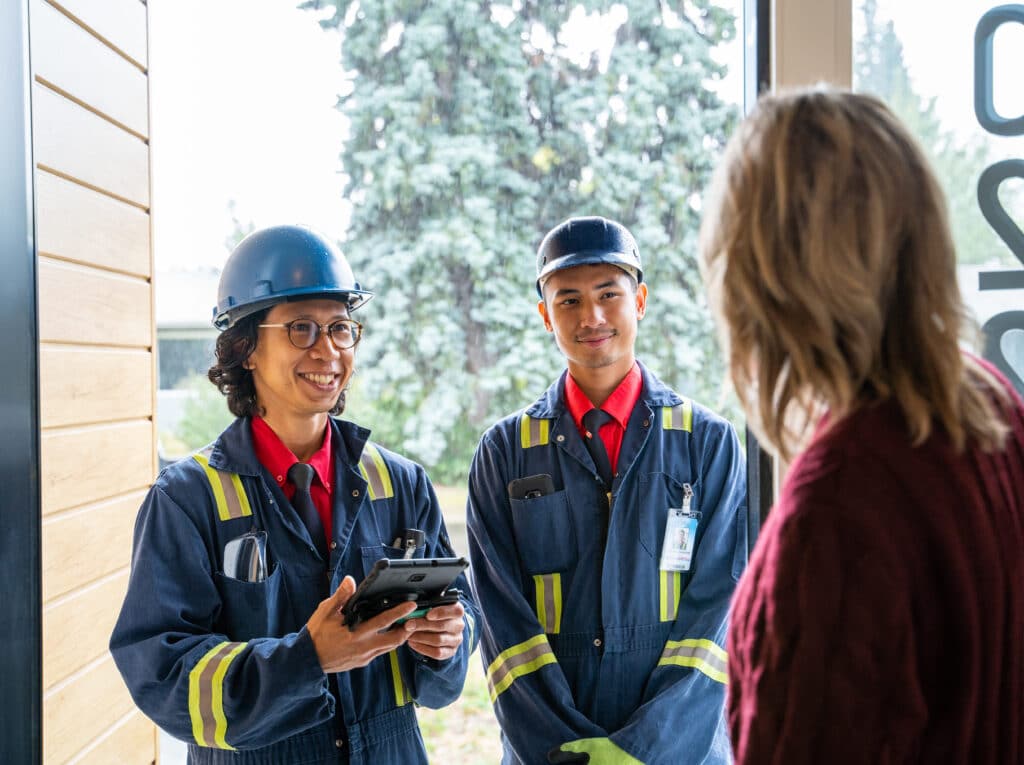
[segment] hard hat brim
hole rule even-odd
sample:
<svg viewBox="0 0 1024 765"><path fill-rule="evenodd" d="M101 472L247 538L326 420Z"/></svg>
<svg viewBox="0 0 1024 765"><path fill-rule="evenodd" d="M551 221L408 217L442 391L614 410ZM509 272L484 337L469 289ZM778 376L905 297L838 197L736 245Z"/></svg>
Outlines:
<svg viewBox="0 0 1024 765"><path fill-rule="evenodd" d="M296 298L300 298L313 300L318 298L335 299L346 303L349 311L354 311L373 298L374 293L366 290L356 289L321 289L298 288L290 290L286 290L265 298L257 298L244 303L226 304L219 305L214 309L212 323L219 330L228 329L242 319L257 312L283 302L292 302Z"/></svg>
<svg viewBox="0 0 1024 765"><path fill-rule="evenodd" d="M536 281L536 287L539 295L543 298L542 283L552 274L563 269L586 265L607 264L619 266L631 274L635 274L638 283L643 282L643 274L638 261L635 255L604 250L592 250L578 252L562 256L549 262L540 272Z"/></svg>

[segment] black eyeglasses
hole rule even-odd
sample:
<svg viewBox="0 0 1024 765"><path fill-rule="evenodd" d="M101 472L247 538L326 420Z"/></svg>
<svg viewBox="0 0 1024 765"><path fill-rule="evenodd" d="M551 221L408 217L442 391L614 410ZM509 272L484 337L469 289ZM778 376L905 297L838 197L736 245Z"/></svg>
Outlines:
<svg viewBox="0 0 1024 765"><path fill-rule="evenodd" d="M321 324L309 319L297 319L286 323L268 324L259 324L259 328L283 328L287 329L290 342L296 347L302 349L308 349L314 346L320 338L322 332L326 332L336 347L340 350L354 347L360 340L362 332L362 325L357 321L350 319L342 319L326 324Z"/></svg>

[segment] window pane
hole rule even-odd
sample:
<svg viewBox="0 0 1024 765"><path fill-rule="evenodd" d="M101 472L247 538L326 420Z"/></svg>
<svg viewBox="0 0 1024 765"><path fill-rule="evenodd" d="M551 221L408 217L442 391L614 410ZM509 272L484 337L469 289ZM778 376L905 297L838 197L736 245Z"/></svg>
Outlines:
<svg viewBox="0 0 1024 765"><path fill-rule="evenodd" d="M340 241L359 281L377 294L355 317L366 324L345 416L372 428L376 440L424 464L437 487L456 550L465 552L465 479L473 449L486 426L537 398L564 363L544 330L535 308L535 252L543 233L569 215L600 214L621 220L636 234L653 298L640 333L639 356L666 382L742 425L734 401L723 397L724 370L704 301L695 257L701 193L741 110L743 87L739 0L537 2L466 0L408 3L313 0L301 11L280 0L171 0L150 3L154 213L158 336L162 345L171 328L209 336L218 272L233 244L252 229L280 223L307 223ZM496 762L501 757L499 740L479 662L473 662L461 701L444 711L418 710L432 761ZM160 430L170 427L174 402L181 412L171 434L187 449L202 446L227 408L212 386L196 377L198 387L182 392L160 390ZM181 749L165 741L163 762L183 762Z"/></svg>
<svg viewBox="0 0 1024 765"><path fill-rule="evenodd" d="M1024 237L1017 226L1024 225L1024 127L1012 130L1013 135L996 135L984 129L975 114L975 30L984 15L999 5L989 0L968 0L939 4L925 0L858 0L854 4L854 88L881 96L914 132L929 155L946 192L959 262L958 272L964 298L985 333L985 354L1024 392L1024 282L1020 281L1024 260ZM997 113L1008 119L1024 116L1024 94L1018 75L1024 68L1024 6L1018 6L1018 21L1000 25L993 35L993 81L990 96ZM978 201L979 180L986 169L1006 160L1018 160L1021 164L996 189L996 200L988 214L1003 209L1010 220L1000 236L988 222ZM982 279L992 280L999 289L979 289Z"/></svg>

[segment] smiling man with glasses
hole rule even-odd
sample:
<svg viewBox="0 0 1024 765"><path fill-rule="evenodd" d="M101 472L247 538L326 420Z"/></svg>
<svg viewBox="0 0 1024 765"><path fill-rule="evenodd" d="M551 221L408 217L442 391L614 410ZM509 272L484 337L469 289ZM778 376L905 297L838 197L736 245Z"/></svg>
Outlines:
<svg viewBox="0 0 1024 765"><path fill-rule="evenodd" d="M111 639L111 652L138 706L167 732L189 743L189 763L427 763L413 703L437 708L458 698L475 640L475 606L466 598L388 630L416 607L404 602L350 630L340 612L361 579L380 558L453 556L434 491L422 467L368 441L369 430L333 417L342 413L363 326L349 315L373 295L357 283L343 255L320 235L304 227L280 226L250 234L231 254L222 273L213 322L221 331L209 376L237 418L210 447L164 470L138 514L129 591ZM464 576L455 585L468 593Z"/></svg>

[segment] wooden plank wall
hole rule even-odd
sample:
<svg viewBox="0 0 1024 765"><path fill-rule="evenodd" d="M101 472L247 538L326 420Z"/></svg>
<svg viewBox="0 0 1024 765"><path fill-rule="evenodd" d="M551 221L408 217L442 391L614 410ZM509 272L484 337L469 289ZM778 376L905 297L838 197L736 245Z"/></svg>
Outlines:
<svg viewBox="0 0 1024 765"><path fill-rule="evenodd" d="M42 501L43 621L43 746L45 763L151 763L157 758L156 728L136 710L106 647L126 587L134 518L146 489L156 473L154 327L150 208L147 31L147 9L144 0L30 0L34 148L38 247Z"/></svg>

